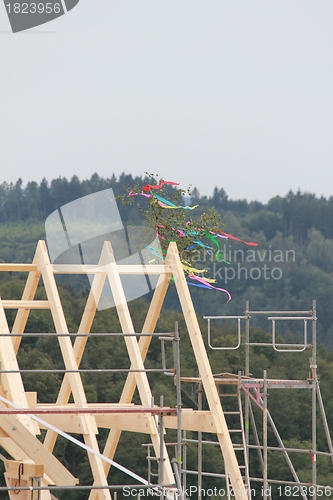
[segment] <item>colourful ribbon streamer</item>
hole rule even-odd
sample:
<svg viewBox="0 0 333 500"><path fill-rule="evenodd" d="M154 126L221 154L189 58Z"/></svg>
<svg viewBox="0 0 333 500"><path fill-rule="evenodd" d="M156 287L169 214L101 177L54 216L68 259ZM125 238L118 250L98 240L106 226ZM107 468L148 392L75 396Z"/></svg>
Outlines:
<svg viewBox="0 0 333 500"><path fill-rule="evenodd" d="M231 301L232 299L231 295L227 292L227 290L215 287L209 286L202 284L196 283L192 283L187 281L187 283L188 285L204 289L213 290L215 290L227 293L228 294L228 298L227 303ZM230 295L230 299L229 297Z"/></svg>
<svg viewBox="0 0 333 500"><path fill-rule="evenodd" d="M185 272L186 272L190 275L194 275L194 273L205 273L209 271L206 269L197 269L192 267L189 263L185 262L186 263L182 263L182 266ZM216 280L211 280L211 282L216 282Z"/></svg>
<svg viewBox="0 0 333 500"><path fill-rule="evenodd" d="M217 260L221 261L226 262L224 258L222 257L220 245L218 241L217 240L218 234L216 233L210 233L207 231L205 231L205 234L206 238L210 239L217 247L217 249L218 249L216 254Z"/></svg>
<svg viewBox="0 0 333 500"><path fill-rule="evenodd" d="M128 194L128 196L132 197L133 196L140 196L138 195L143 196L149 198L153 195L149 194L147 194L142 192L140 193L136 193L132 191L131 190Z"/></svg>
<svg viewBox="0 0 333 500"><path fill-rule="evenodd" d="M154 194L150 195L157 199L160 203L159 204L165 208L169 208L178 209L180 208L188 210L193 210L193 209L198 207L198 205L192 206L193 207L187 206L178 206L162 197L156 194Z"/></svg>
<svg viewBox="0 0 333 500"><path fill-rule="evenodd" d="M234 240L237 241L241 242L249 246L258 246L258 243L254 242L248 242L232 235L224 232L220 230L217 232L221 235Z"/></svg>
<svg viewBox="0 0 333 500"><path fill-rule="evenodd" d="M159 184L155 185L152 185L148 184L142 187L142 191L150 191L151 189L158 190L156 189L160 189L165 185L171 185L176 186L180 184L180 183L169 181L160 180Z"/></svg>
<svg viewBox="0 0 333 500"><path fill-rule="evenodd" d="M226 293L228 297L227 303L231 301L232 299L231 295L226 289L215 287L209 283L205 282L204 279L194 275L189 275L189 279L190 278L199 282L201 289L202 288L207 288L212 289ZM194 286L200 286L196 284L195 284L192 284ZM190 281L188 284L191 284Z"/></svg>
<svg viewBox="0 0 333 500"><path fill-rule="evenodd" d="M173 209L177 209L192 210L198 207L198 205L190 206L184 206L176 205L168 200L157 195L152 193L148 194L143 192L139 193L135 193L131 190L128 194L128 196L143 196L147 198L151 198L152 197L156 199L158 204L162 207L164 208Z"/></svg>
<svg viewBox="0 0 333 500"><path fill-rule="evenodd" d="M225 238L227 239L227 237L214 232L205 231L202 233L198 231L186 231L183 229L178 229L172 228L173 231L177 231L181 237L186 237L195 235L199 235L201 234L209 239L217 246L218 250L216 255L218 260L226 263L231 264L223 258L221 252L220 244L217 240L218 237ZM188 251L194 249L197 245L201 247L209 250L213 250L213 247L205 244L199 239L194 242L194 244L188 247ZM158 236L165 240L166 238L157 232ZM165 229L165 226L158 224L159 228Z"/></svg>
<svg viewBox="0 0 333 500"><path fill-rule="evenodd" d="M222 256L221 248L217 238L236 240L249 246L258 246L258 243L252 241L248 242L218 229L218 232L201 229L192 230L188 228L192 221L187 221L186 228L172 227L173 231L178 232L181 237L185 238L191 236L199 236L187 250L192 250L197 246L213 251L214 247L204 244L199 237L205 237L211 241L217 248L216 256L218 260L230 264ZM147 198L155 198L157 202L162 208L171 209L179 209L192 210L198 207L197 205L191 207L187 206L179 206L151 191L160 189L165 185L179 186L178 182L160 180L159 184L153 185L148 184L142 187L142 191L139 193L130 192L127 196L143 196ZM196 283L187 282L188 285L195 286L200 288L217 290L226 293L228 297L227 304L232 298L230 293L225 289L214 286L210 283L216 283L215 279L197 276L198 273L204 273L209 270L205 269L202 270L193 268L189 263L184 261L182 265L184 271L190 279L198 282ZM162 255L151 246L150 249L154 255L160 259L164 258L167 252L167 248L162 246ZM166 229L164 225L158 224L156 228L156 235L162 240L167 241L167 238L159 233L159 229Z"/></svg>

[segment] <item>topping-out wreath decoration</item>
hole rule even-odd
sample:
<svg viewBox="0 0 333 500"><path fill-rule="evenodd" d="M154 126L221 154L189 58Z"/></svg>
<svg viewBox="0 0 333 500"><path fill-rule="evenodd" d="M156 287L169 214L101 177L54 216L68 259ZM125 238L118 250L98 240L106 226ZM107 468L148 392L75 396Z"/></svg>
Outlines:
<svg viewBox="0 0 333 500"><path fill-rule="evenodd" d="M178 188L179 183L160 179L156 175L148 174L150 180L146 185L133 188L127 188L127 194L119 197L122 202L130 204L136 197L140 197L138 208L146 220L147 226L155 231L160 243L162 251L162 257L159 252L158 257L163 259L166 254L169 242L176 242L184 271L189 285L201 288L215 290L226 293L228 298L227 302L231 301L231 296L227 289L215 287L216 280L206 276L208 269L199 269L193 264L205 260L206 254L214 254L214 258L218 261L230 264L225 260L220 244L222 240L231 239L253 247L258 245L254 242L247 242L222 230L221 216L212 208L195 218L195 210L199 205L189 206L183 204L183 197L191 195L190 188L186 191ZM151 245L150 249L153 255L155 250Z"/></svg>

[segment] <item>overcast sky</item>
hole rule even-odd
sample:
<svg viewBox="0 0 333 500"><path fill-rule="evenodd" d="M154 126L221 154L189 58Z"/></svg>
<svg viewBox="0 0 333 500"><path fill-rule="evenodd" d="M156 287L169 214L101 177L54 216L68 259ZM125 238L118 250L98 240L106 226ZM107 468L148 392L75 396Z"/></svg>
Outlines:
<svg viewBox="0 0 333 500"><path fill-rule="evenodd" d="M168 180L180 181L185 189L189 183L197 187L201 195L211 195L215 186L223 187L231 198L266 201L276 195L285 196L290 189L308 191L327 197L333 195L333 0L80 0L79 4L64 16L26 32L11 34L4 5L0 4L0 61L1 65L0 120L0 182L52 179L60 176L88 178L95 172L104 177L126 173L141 175L146 171L158 174Z"/></svg>

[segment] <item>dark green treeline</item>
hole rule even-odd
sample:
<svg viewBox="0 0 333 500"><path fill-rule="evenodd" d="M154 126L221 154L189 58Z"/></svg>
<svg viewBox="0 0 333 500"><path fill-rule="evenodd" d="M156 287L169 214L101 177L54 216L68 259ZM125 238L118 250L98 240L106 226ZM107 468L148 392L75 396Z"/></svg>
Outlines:
<svg viewBox="0 0 333 500"><path fill-rule="evenodd" d="M237 200L231 200L223 188L215 187L212 196L201 196L198 190L194 188L192 194L192 201L199 202L202 208L213 207L220 212L230 211L240 217L249 217L246 224L251 232L262 230L268 239L273 238L278 230L285 236L293 236L296 243L301 246L306 243L308 236L308 231L313 228L317 229L324 237L333 239L333 196L327 199L323 197L317 198L314 194L290 191L285 197L275 196L266 204L257 201ZM39 183L31 181L24 186L20 178L15 184L3 182L0 186L0 223L21 221L30 219L43 221L54 210L67 203L83 196L111 187L116 195L124 194L127 186L132 186L146 182L147 178L123 174L118 179L114 174L109 178L104 178L95 173L90 179L81 180L75 175L69 180L63 176L48 182L45 178Z"/></svg>

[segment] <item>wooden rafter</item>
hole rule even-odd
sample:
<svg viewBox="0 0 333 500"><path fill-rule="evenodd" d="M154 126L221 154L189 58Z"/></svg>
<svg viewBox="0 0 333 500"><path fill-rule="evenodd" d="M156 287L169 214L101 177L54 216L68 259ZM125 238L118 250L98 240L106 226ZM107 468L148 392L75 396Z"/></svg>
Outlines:
<svg viewBox="0 0 333 500"><path fill-rule="evenodd" d="M51 266L45 242L39 241L32 265L0 264L0 271L17 271L29 273L21 301L13 300L0 301L0 333L9 333L4 308L18 308L12 332L21 336L10 337L0 336L0 358L3 369L18 371L16 356L25 329L30 310L50 308L57 334L69 333L55 280L55 274L94 274L90 291L78 331L89 335L105 282L109 283L123 333L134 333L134 328L126 300L120 276L124 274L159 274L157 283L142 330L143 333L153 333L161 311L171 277L174 281L181 305L199 372L205 391L210 411L202 412L184 411L183 428L216 433L236 499L245 498L246 492L229 433L194 309L175 243L170 244L164 265L118 265L115 260L111 244L105 241L98 265ZM103 454L113 460L122 430L150 433L156 456L160 454L160 441L155 419L150 413L138 416L134 423L130 416L89 414L91 406L87 401L82 380L78 371L89 336L76 338L73 346L69 337L59 335L58 339L65 366L70 373L65 373L56 403L57 407L73 407L73 414L60 416L48 415L44 420L64 431L82 434L86 445L99 453L96 435L100 426L110 429ZM44 465L46 476L57 484L75 484L76 480L58 461L52 454L57 436L57 432L48 430L43 444L35 437L39 427L26 415L1 415L0 442L15 459ZM152 395L144 365L152 336L146 335L137 340L135 336L125 336L124 339L132 368L139 371L128 373L119 402L119 407L131 404L134 393L137 387L143 407L150 407ZM7 394L8 398L19 407L28 408L28 401L19 373L2 374L1 394ZM110 464L92 453L88 453L95 485L106 486ZM109 489L91 490L90 500L110 500ZM174 480L170 462L168 457L164 463L164 482L170 485ZM41 277L46 291L47 300L35 301L36 290ZM172 428L176 426L176 417L165 417L166 426ZM86 409L86 413L75 415L75 408ZM72 393L74 403L67 405ZM168 456L164 446L164 457Z"/></svg>

